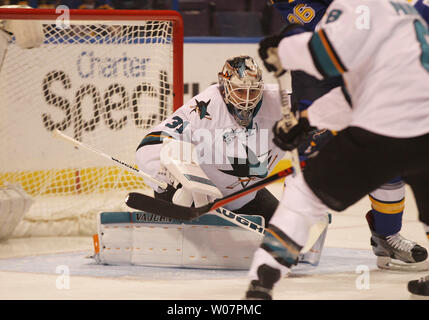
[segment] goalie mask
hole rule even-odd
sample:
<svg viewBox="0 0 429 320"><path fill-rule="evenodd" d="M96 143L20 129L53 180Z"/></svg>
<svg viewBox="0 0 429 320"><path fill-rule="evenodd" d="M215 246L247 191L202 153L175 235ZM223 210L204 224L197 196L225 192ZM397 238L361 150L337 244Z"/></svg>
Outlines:
<svg viewBox="0 0 429 320"><path fill-rule="evenodd" d="M254 60L254 59L248 56L239 56L228 59L223 67L222 71L218 75L219 86L221 93L229 111L240 125L247 128L251 123L253 118L259 110L262 103L263 84L262 77L262 72Z"/></svg>

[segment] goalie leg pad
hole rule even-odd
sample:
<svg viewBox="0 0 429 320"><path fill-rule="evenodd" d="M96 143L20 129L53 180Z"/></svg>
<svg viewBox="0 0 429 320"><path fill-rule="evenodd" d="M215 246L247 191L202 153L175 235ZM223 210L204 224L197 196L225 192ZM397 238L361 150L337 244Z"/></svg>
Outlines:
<svg viewBox="0 0 429 320"><path fill-rule="evenodd" d="M259 247L263 236L237 226L213 214L206 214L190 222L183 222L176 220L142 212L104 212L99 215L98 228L98 233L94 240L96 253L94 257L99 263L113 265L167 266L220 269L249 269L254 251ZM245 218L259 225L264 226L264 219L259 216L245 216Z"/></svg>

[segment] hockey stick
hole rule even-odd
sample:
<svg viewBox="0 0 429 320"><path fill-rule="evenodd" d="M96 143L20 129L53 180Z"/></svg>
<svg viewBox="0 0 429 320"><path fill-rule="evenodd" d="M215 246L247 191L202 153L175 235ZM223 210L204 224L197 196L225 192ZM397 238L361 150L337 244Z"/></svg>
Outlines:
<svg viewBox="0 0 429 320"><path fill-rule="evenodd" d="M236 192L233 194L217 200L202 207L197 208L180 206L164 200L158 199L139 193L130 193L126 200L126 204L131 208L160 215L166 217L181 220L192 220L205 213L213 211L221 217L245 229L264 235L265 233L265 228L254 223L226 209L220 207L243 196L261 189L267 185L287 176L294 172L294 168L288 168L277 173L251 186ZM303 255L310 250L316 242L329 223L329 215L311 227L308 239L305 245L301 251ZM301 166L305 167L306 163L301 161Z"/></svg>
<svg viewBox="0 0 429 320"><path fill-rule="evenodd" d="M82 143L64 134L57 129L52 132L53 136L59 138L72 144L79 148L92 152L109 160L113 162L118 166L130 172L138 175L145 179L149 180L164 189L166 189L168 185L167 183L158 180L152 177L146 173L120 160L113 157L93 148Z"/></svg>
<svg viewBox="0 0 429 320"><path fill-rule="evenodd" d="M294 126L297 122L297 120L291 110L292 108L291 98L292 90L292 83L291 74L290 70L284 70L284 69L279 72L280 73L275 75L277 79L279 87L282 109L282 113L288 127ZM325 217L315 224L311 226L309 233L309 237L306 244L300 252L304 253L311 249L311 248L318 239L327 226L329 225L330 221L329 214ZM298 148L296 148L290 152L292 157L291 162L295 172L294 174L301 174L301 168L299 159Z"/></svg>
<svg viewBox="0 0 429 320"><path fill-rule="evenodd" d="M282 70L276 77L278 83L281 101L282 111L283 117L286 121L288 128L293 126L298 122L294 115L291 111L292 106L291 102L292 86L291 74L290 70L286 71L287 70ZM291 162L296 174L299 174L301 171L299 157L297 148L296 148L290 152L292 157Z"/></svg>
<svg viewBox="0 0 429 320"><path fill-rule="evenodd" d="M138 193L130 193L126 199L126 203L129 207L147 212L161 215L167 217L183 220L191 220L205 213L221 208L222 206L250 193L254 192L263 188L267 185L272 183L293 173L294 169L290 167L264 179L252 185L220 199L218 199L204 206L195 208L196 207L186 207L178 205L142 194ZM302 162L301 166L305 166L305 162Z"/></svg>
<svg viewBox="0 0 429 320"><path fill-rule="evenodd" d="M114 162L114 164L127 170L132 173L136 174L152 181L164 189L167 189L167 184L152 177L146 173L133 167L130 165L122 161L112 157L100 151L86 145L64 134L58 130L53 130L53 136L68 142L80 148L90 151ZM241 227L263 235L265 230L251 221L233 213L223 208L217 207L214 213L220 217ZM174 211L159 212L156 209L151 211L141 209L141 207L129 205L132 208L167 217L183 220L191 220L189 219L183 219L181 215L174 214ZM144 196L157 201L162 201L148 196ZM170 202L163 201L168 204ZM136 193L141 196L144 195Z"/></svg>

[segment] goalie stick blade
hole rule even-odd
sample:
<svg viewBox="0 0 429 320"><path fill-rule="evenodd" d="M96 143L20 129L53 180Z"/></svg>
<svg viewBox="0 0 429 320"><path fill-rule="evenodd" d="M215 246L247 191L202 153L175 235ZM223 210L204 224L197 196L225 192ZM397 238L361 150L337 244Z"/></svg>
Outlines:
<svg viewBox="0 0 429 320"><path fill-rule="evenodd" d="M143 194L137 193L130 193L125 201L128 207L139 210L169 218L188 221L196 218L202 214L209 211L212 204L209 204L205 206L196 208L190 207L186 207L174 204L170 202L159 199L154 198Z"/></svg>

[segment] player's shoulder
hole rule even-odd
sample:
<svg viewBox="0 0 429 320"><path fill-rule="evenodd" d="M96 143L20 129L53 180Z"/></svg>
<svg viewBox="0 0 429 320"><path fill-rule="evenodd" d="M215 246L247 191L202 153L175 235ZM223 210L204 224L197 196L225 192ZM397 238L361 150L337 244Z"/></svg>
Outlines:
<svg viewBox="0 0 429 320"><path fill-rule="evenodd" d="M399 10L404 10L404 12L411 11L406 6L410 6L413 12L411 3L407 3L407 1L403 0L387 1L389 0L349 0L345 1L339 0L334 0L327 9L326 13L321 22L321 26L323 27L332 23L338 20L342 20L345 22L354 21L358 14L369 13L373 16L377 16L390 15L395 13ZM347 26L350 28L356 29L354 23L349 23L345 24L343 23L340 28ZM387 23L381 19L376 20L384 24Z"/></svg>
<svg viewBox="0 0 429 320"><path fill-rule="evenodd" d="M347 8L356 13L361 7L376 8L386 7L395 8L403 6L405 4L413 5L422 0L395 0L391 1L387 0L380 0L376 1L372 0L349 0L345 1L339 0L333 0L329 9L331 9L340 6Z"/></svg>

